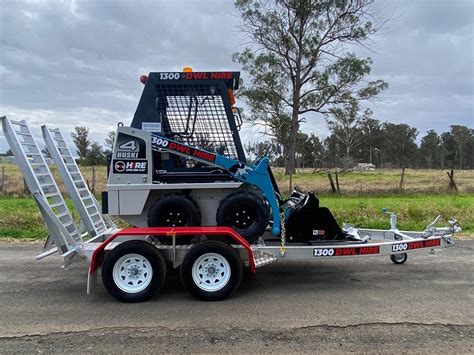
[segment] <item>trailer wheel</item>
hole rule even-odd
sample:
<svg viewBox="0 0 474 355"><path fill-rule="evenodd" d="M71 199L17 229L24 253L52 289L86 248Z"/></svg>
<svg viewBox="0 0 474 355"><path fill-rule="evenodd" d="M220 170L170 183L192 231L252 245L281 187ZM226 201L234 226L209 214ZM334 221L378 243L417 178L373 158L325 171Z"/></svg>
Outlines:
<svg viewBox="0 0 474 355"><path fill-rule="evenodd" d="M161 288L164 282L166 274L166 264L163 257L154 246L146 242L136 240L122 243L111 251L104 261L102 269L102 277L103 283L108 292L119 301L126 302L140 302L148 300L156 294Z"/></svg>
<svg viewBox="0 0 474 355"><path fill-rule="evenodd" d="M204 241L193 246L185 257L181 266L181 279L184 286L194 297L204 301L217 301L222 300L230 296L238 287L242 279L242 262L236 251L231 247L223 242L213 241Z"/></svg>
<svg viewBox="0 0 474 355"><path fill-rule="evenodd" d="M234 229L241 235L251 244L255 242L264 232L269 222L268 217L268 210L261 198L252 192L238 191L230 194L223 199L220 204L217 211L216 218L217 225L228 226Z"/></svg>
<svg viewBox="0 0 474 355"><path fill-rule="evenodd" d="M154 204L150 210L148 216L148 227L171 227L194 226L201 226L201 215L200 210L196 202L186 195L179 193L170 193L159 198ZM172 238L160 236L157 238L163 243L168 245L172 243ZM189 241L190 237L176 237L176 244L182 244Z"/></svg>
<svg viewBox="0 0 474 355"><path fill-rule="evenodd" d="M390 258L393 263L398 264L403 264L407 261L408 257L408 254L406 253L401 253L403 254L398 254L390 255Z"/></svg>

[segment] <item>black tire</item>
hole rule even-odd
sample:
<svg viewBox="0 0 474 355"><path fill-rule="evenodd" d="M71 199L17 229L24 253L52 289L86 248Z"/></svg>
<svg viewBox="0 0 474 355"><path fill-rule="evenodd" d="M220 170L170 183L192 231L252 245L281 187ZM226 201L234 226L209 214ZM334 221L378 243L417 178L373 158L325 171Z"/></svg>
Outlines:
<svg viewBox="0 0 474 355"><path fill-rule="evenodd" d="M230 296L237 289L241 282L242 278L242 262L236 251L231 247L223 242L213 241L205 241L199 243L192 247L185 257L181 266L181 279L184 286L190 294L202 301L218 301L223 300ZM205 271L210 273L206 277ZM203 271L202 275L199 271Z"/></svg>
<svg viewBox="0 0 474 355"><path fill-rule="evenodd" d="M403 254L398 254L390 255L390 260L395 264L403 264L407 261L408 257L408 254L406 253L401 253Z"/></svg>
<svg viewBox="0 0 474 355"><path fill-rule="evenodd" d="M264 233L269 221L269 216L267 207L262 199L257 195L251 192L243 191L238 191L230 194L223 199L220 204L217 211L216 218L217 225L231 227L247 240L251 244L255 242Z"/></svg>
<svg viewBox="0 0 474 355"><path fill-rule="evenodd" d="M148 214L148 227L165 227L188 226L201 226L201 214L198 205L190 197L180 193L170 193L159 198L153 205ZM176 239L176 244L182 244L188 242L191 238L186 236L178 237ZM172 241L171 237L158 236L158 238L162 243L170 245Z"/></svg>
<svg viewBox="0 0 474 355"><path fill-rule="evenodd" d="M148 300L157 294L163 285L165 280L167 267L163 257L156 248L147 242L137 240L125 242L114 248L105 259L102 268L102 277L103 283L108 292L119 301L128 303L141 302ZM127 282L132 282L132 288L135 281L137 289L133 290L126 290ZM133 280L133 275L128 278L123 273L131 274L133 271L138 273L138 279ZM140 289L139 281L143 278L147 285L144 289ZM149 269L151 266L152 274L151 279L146 279L146 273ZM141 274L144 277L140 278Z"/></svg>

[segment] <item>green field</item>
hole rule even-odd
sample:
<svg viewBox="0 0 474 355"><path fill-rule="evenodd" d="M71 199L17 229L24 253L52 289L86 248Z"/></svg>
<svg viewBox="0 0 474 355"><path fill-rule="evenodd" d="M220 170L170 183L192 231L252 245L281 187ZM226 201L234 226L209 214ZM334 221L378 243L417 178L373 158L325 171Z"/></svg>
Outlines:
<svg viewBox="0 0 474 355"><path fill-rule="evenodd" d="M448 217L456 217L462 226L465 235L474 233L474 194L421 194L407 195L401 194L374 196L342 196L325 194L320 196L320 205L331 208L339 223L346 222L353 224L359 227L372 228L389 228L389 217L380 212L383 207L396 212L398 217L398 228L408 230L422 230L439 214ZM47 230L34 200L30 197L22 197L0 196L0 238L15 239L44 239L47 235ZM73 212L74 218L78 217L77 213ZM69 200L68 205L73 209Z"/></svg>

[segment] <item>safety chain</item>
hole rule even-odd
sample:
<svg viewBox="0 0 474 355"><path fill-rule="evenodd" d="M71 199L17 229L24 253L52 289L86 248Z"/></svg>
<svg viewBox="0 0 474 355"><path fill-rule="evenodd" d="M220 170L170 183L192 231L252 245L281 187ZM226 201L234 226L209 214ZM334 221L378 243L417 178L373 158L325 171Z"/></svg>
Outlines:
<svg viewBox="0 0 474 355"><path fill-rule="evenodd" d="M280 256L283 257L285 256L286 249L285 244L286 246L286 235L285 218L285 214L283 211L280 215L281 227L281 239L280 252Z"/></svg>

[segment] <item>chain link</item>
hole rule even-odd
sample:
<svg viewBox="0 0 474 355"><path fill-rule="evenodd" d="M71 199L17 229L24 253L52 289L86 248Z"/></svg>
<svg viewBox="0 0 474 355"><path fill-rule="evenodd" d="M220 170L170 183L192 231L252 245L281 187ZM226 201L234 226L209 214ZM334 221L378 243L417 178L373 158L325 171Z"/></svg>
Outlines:
<svg viewBox="0 0 474 355"><path fill-rule="evenodd" d="M286 246L286 235L285 218L285 214L283 211L280 215L281 227L281 239L280 252L280 256L283 257L285 256L286 249L285 244Z"/></svg>

